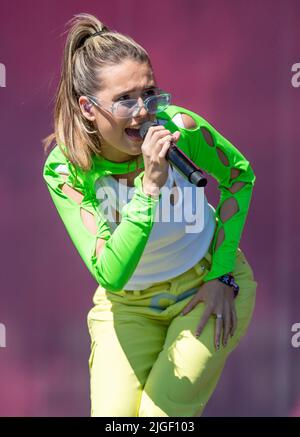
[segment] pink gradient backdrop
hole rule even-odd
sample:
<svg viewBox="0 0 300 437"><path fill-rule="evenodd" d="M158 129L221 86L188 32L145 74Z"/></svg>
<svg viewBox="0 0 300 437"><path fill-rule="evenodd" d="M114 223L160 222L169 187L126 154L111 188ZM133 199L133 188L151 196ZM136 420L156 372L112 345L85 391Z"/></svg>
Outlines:
<svg viewBox="0 0 300 437"><path fill-rule="evenodd" d="M84 1L13 0L1 2L0 49L0 62L6 65L7 88L0 88L1 144L2 165L0 175L2 208L1 221L1 283L0 322L7 326L7 348L0 348L0 416L89 416L89 385L88 370L89 340L86 324L86 317L96 285L70 241L54 207L42 178L43 154L40 141L52 130L53 98L58 79L64 40L64 25L75 13L88 12L96 15L111 27L135 38L150 54L160 86L171 92L175 104L189 108L203 116L244 153L253 165L257 178L253 199L241 245L253 268L258 282L257 304L254 319L248 334L228 362L219 385L205 412L207 416L300 415L300 381L298 376L300 350L291 347L291 325L300 321L300 298L298 280L299 215L300 207L297 199L300 125L299 120L300 89L291 86L291 66L300 60L300 1L242 0L170 0L145 2L136 0ZM207 193L212 204L216 205L218 197L215 180L210 179Z"/></svg>

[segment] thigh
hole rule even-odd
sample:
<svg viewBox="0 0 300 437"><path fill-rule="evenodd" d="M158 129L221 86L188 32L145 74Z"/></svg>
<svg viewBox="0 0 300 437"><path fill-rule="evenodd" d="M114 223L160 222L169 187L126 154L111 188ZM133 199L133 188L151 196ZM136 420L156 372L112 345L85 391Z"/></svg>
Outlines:
<svg viewBox="0 0 300 437"><path fill-rule="evenodd" d="M228 341L229 350L233 350L238 345L242 338L246 333L252 318L255 306L257 283L254 277L253 271L243 251L239 247L237 254L235 266L233 272L236 281L240 287L240 291L239 294L235 300L235 305L237 316L237 328L234 336L230 338L230 344Z"/></svg>
<svg viewBox="0 0 300 437"><path fill-rule="evenodd" d="M176 315L169 326L163 349L150 373L143 391L139 413L139 417L164 417L191 417L201 414L216 386L228 357L238 344L246 332L253 313L257 283L254 279L252 270L243 252L239 249L236 260L234 274L240 286L240 293L235 302L238 321L238 326L234 336L229 339L226 347L221 346L219 351L215 351L214 342L215 316L210 318L199 338L195 337L194 333L205 309L204 303L199 303L191 312L184 316Z"/></svg>
<svg viewBox="0 0 300 437"><path fill-rule="evenodd" d="M194 333L204 311L204 304L199 303L191 312L184 316L179 315L174 318L169 328L163 349L149 375L142 394L139 417L194 417L203 409L214 389L224 366L226 355L223 350L215 351L213 339L214 333L214 318L209 320L199 338L195 337Z"/></svg>
<svg viewBox="0 0 300 437"><path fill-rule="evenodd" d="M115 312L113 317L103 317L107 320L89 320L89 329L92 341L89 362L90 376L91 416L112 417L132 417L137 416L138 409L142 391L150 371L164 343L166 332L166 327L161 326L153 321L136 315L125 316L124 313L120 318Z"/></svg>

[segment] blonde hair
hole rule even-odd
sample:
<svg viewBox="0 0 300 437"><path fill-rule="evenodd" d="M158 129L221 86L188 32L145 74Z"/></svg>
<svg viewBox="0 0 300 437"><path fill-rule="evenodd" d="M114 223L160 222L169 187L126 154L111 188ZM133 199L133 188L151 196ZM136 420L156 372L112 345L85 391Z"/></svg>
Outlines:
<svg viewBox="0 0 300 437"><path fill-rule="evenodd" d="M94 124L85 118L81 111L78 100L81 95L94 95L102 89L101 82L101 68L107 65L113 65L121 63L126 59L131 59L137 62L146 63L152 68L148 53L130 37L109 29L93 15L82 13L74 16L68 23L70 27L65 44L59 85L55 96L54 113L54 132L42 141L45 154L53 141L57 143L65 157L76 167L77 166L84 171L91 170L93 154L101 154L100 132L96 131ZM100 35L90 37L94 32L105 31Z"/></svg>

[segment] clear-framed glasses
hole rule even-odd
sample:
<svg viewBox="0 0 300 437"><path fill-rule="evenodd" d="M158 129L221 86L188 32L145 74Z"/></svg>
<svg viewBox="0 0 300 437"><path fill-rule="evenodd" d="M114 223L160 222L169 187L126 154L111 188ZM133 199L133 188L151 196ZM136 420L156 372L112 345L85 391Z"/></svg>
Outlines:
<svg viewBox="0 0 300 437"><path fill-rule="evenodd" d="M142 107L145 107L148 113L153 114L159 113L165 109L170 105L171 99L171 94L165 92L159 88L154 88L145 92L153 92L154 94L144 99L143 100L143 105L140 105L138 99L131 99L123 100L115 102L110 105L106 103L102 102L94 96L86 95L92 103L100 108L108 109L112 114L118 117L123 118L128 118L137 116L140 111Z"/></svg>

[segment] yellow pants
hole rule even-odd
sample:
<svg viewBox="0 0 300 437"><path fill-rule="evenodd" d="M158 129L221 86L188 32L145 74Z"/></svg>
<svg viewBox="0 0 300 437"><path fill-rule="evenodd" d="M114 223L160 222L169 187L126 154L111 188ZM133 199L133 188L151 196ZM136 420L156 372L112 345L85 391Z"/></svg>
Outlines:
<svg viewBox="0 0 300 437"><path fill-rule="evenodd" d="M257 283L254 279L252 270L242 251L238 248L235 267L233 273L241 290L235 301L238 323L234 336L229 338L226 348L221 345L219 352L215 350L214 341L215 317L211 316L199 338L194 335L206 305L201 302L189 313L184 316L179 314L203 282L203 277L211 262L210 252L188 271L170 280L158 283L144 290L112 293L99 286L94 295L94 306L88 314L88 326L91 339L91 352L89 360L91 396L91 415L106 417L192 417L201 415L203 410L214 390L230 353L234 350L247 330L254 308Z"/></svg>

